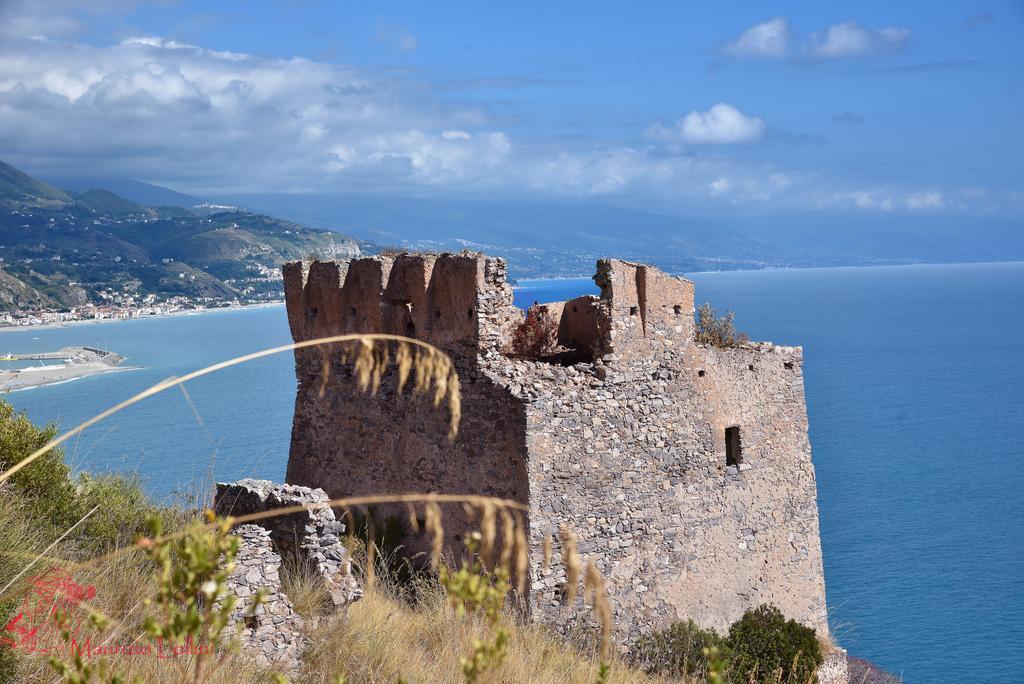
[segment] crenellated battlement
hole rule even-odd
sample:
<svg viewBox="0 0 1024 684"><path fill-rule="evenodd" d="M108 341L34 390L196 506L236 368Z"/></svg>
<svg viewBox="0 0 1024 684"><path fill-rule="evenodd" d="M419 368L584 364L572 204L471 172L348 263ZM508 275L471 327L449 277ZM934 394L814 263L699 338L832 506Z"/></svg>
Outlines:
<svg viewBox="0 0 1024 684"><path fill-rule="evenodd" d="M290 327L295 341L352 333L387 333L422 339L451 353L472 355L501 350L513 326L522 319L522 313L514 307L504 260L465 252L461 254L407 254L334 261L292 262L284 266L285 291ZM542 305L557 327L559 345L584 352L586 357L600 359L611 354L641 356L668 346L685 346L693 339L693 282L666 274L651 266L613 259L599 260L595 277L602 294Z"/></svg>
<svg viewBox="0 0 1024 684"><path fill-rule="evenodd" d="M288 318L293 338L298 341L349 333L388 333L421 339L452 353L470 354L495 346L506 322L501 314L512 315L512 289L508 286L504 261L479 254L408 254L333 261L291 262L283 267Z"/></svg>

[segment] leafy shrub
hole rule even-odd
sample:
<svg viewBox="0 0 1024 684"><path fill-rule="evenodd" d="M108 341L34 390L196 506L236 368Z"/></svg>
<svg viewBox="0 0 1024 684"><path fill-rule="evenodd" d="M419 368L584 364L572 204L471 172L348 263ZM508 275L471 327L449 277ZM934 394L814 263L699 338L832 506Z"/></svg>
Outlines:
<svg viewBox="0 0 1024 684"><path fill-rule="evenodd" d="M56 529L66 529L79 520L83 512L61 450L53 449L12 475L9 481L28 502L34 517L41 523L48 523ZM12 405L0 398L0 470L6 470L21 462L37 449L42 447L57 434L57 427L53 423L40 428L32 423L25 413L16 413Z"/></svg>
<svg viewBox="0 0 1024 684"><path fill-rule="evenodd" d="M743 617L731 626L726 642L730 655L730 678L732 682L789 681L803 682L816 681L815 672L823 660L821 649L814 630L791 619L787 620L778 608L769 603L746 612Z"/></svg>
<svg viewBox="0 0 1024 684"><path fill-rule="evenodd" d="M76 493L83 515L95 506L100 505L83 525L83 533L91 548L101 551L130 544L147 529L145 520L152 515L160 515L165 526L174 527L171 520L175 512L169 509L159 509L149 501L138 478L132 475L109 474L95 475L83 472L77 479Z"/></svg>
<svg viewBox="0 0 1024 684"><path fill-rule="evenodd" d="M506 353L509 357L527 360L538 360L553 353L557 345L557 328L555 320L532 307L526 314L525 318L513 331L510 343Z"/></svg>
<svg viewBox="0 0 1024 684"><path fill-rule="evenodd" d="M636 644L634 655L637 664L651 674L658 674L674 678L693 677L700 677L708 671L708 660L704 649L717 648L724 651L724 639L713 630L705 630L691 620L675 622L667 628L641 637Z"/></svg>
<svg viewBox="0 0 1024 684"><path fill-rule="evenodd" d="M98 507L78 529L73 539L86 550L99 551L131 543L137 534L144 532L146 518L158 510L147 498L138 479L133 476L110 474L95 476L84 473L76 478L72 476L61 449L53 449L12 475L9 481L29 517L52 531L63 532L78 522L93 508ZM23 413L17 413L9 403L0 399L0 470L5 470L21 462L33 452L47 443L58 433L53 423L39 428ZM171 509L159 509L163 522L169 525L178 512Z"/></svg>
<svg viewBox="0 0 1024 684"><path fill-rule="evenodd" d="M724 316L719 316L714 308L708 303L704 303L697 309L697 319L694 340L699 343L723 348L734 347L750 340L745 333L737 333L734 326L734 313L730 310Z"/></svg>

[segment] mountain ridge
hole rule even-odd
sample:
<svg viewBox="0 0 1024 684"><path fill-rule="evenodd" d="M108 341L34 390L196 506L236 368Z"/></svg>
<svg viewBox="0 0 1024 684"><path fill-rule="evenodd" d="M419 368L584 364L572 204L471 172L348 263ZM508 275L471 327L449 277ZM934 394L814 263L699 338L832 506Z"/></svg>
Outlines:
<svg viewBox="0 0 1024 684"><path fill-rule="evenodd" d="M49 308L62 309L85 306L134 307L172 301L178 306L200 306L230 302L247 303L280 299L283 293L279 266L282 262L315 254L327 257L351 257L361 253L356 242L337 232L307 228L296 223L237 209L196 212L182 207L147 206L103 189L65 192L0 161L0 311Z"/></svg>
<svg viewBox="0 0 1024 684"><path fill-rule="evenodd" d="M589 276L595 259L610 255L653 264L671 273L724 270L949 263L984 261L1024 260L1024 223L1007 219L969 216L955 212L852 212L840 215L812 210L763 213L750 209L725 219L702 213L685 216L575 201L432 199L387 196L266 193L228 196L224 200L317 227L340 230L368 242L418 250L457 251L467 247L505 257L514 278Z"/></svg>

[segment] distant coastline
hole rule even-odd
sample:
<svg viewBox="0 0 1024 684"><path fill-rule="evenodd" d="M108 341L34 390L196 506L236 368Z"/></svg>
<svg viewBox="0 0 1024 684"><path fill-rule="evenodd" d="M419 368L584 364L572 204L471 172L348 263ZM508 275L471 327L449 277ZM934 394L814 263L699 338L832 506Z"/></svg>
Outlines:
<svg viewBox="0 0 1024 684"><path fill-rule="evenodd" d="M0 333L15 332L24 332L74 327L87 325L146 320L179 316L188 316L219 312L245 310L243 309L266 308L284 305L284 300L231 306L180 310L166 313L154 314L138 317L90 319L58 322L50 322L38 324L0 326Z"/></svg>
<svg viewBox="0 0 1024 684"><path fill-rule="evenodd" d="M0 326L0 334L11 332L24 332L63 328L67 328L75 326L203 314L218 312L284 306L284 299L272 301L229 306L182 310L138 317L92 319L24 325L10 325ZM708 275L730 273L814 271L823 271L875 269L892 269L912 267L962 267L986 265L1004 265L1024 263L1024 261L1006 260L1000 261L954 262L926 262L899 264L876 264L792 267L779 266L751 269L729 269L705 271L688 271L677 275ZM547 277L513 278L512 289L525 292L535 288L534 284L563 281L581 281L592 280L591 276L573 276L559 275Z"/></svg>
<svg viewBox="0 0 1024 684"><path fill-rule="evenodd" d="M669 271L670 274L683 276L694 275L764 272L823 271L858 269L888 269L914 267L942 267L1020 264L1024 261L1012 260L984 261L925 262L870 264L855 264L808 266L769 266L757 268L736 268L709 270L683 271ZM510 276L513 290L524 290L533 289L533 284L548 282L593 280L592 275L573 275L541 276L520 277Z"/></svg>

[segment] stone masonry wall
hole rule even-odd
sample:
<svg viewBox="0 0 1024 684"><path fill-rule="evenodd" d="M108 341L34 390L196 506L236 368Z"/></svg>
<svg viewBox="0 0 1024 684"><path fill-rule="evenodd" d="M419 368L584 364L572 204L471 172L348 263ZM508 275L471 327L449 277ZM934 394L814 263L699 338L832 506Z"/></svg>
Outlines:
<svg viewBox="0 0 1024 684"><path fill-rule="evenodd" d="M670 351L639 361L621 362L602 381L590 373L539 364L507 364L508 381L531 388L539 378L543 385L529 403L528 424L532 535L535 547L562 522L578 533L580 553L595 559L609 581L617 626L629 633L684 616L723 631L749 607L774 601L785 613L827 632L814 480L807 441L798 352L767 345L756 349L714 350L694 346L681 354ZM564 570L556 565L549 574L538 576L533 588L540 594L541 610L558 619ZM744 461L737 467L726 466L724 428L740 426Z"/></svg>
<svg viewBox="0 0 1024 684"><path fill-rule="evenodd" d="M828 634L814 479L803 391L801 350L762 343L735 349L712 349L693 343L693 284L647 266L614 260L600 261L596 278L603 294L547 307L545 315L556 317L559 341L589 361L572 365L512 360L502 354L504 339L522 315L513 308L502 261L475 255L356 260L348 264L290 264L284 268L289 317L296 340L348 331L405 331L441 345L456 361L462 387L463 419L457 442L446 442L447 416L420 398L397 397L389 384L375 398L359 394L342 364L330 360L333 381L323 385L321 352L296 354L299 385L288 474L289 481L324 488L331 496L416 491L493 494L529 503L533 615L562 628L575 618L560 605L565 571L559 562L542 570L542 539L564 523L578 535L580 554L595 561L606 576L619 638L624 642L639 633L685 617L722 630L749 608L771 600L789 615ZM406 318L361 313L369 323L346 322L348 278L357 269L374 272L372 287L358 286L365 299L353 306L405 311ZM412 292L391 296L395 274L427 272ZM727 465L726 428L738 427L741 461ZM465 521L457 518L446 526L454 536Z"/></svg>
<svg viewBox="0 0 1024 684"><path fill-rule="evenodd" d="M239 516L299 505L308 507L302 512L261 519L255 524L267 530L276 552L310 564L323 579L335 608L342 608L362 596L362 591L352 572L350 554L340 539L345 530L344 524L337 520L333 509L323 505L330 499L323 490L247 478L236 482L217 484L214 507L222 515Z"/></svg>
<svg viewBox="0 0 1024 684"><path fill-rule="evenodd" d="M381 332L418 336L451 353L460 378L462 413L458 438L453 443L447 439L449 415L428 397L396 392L394 373L386 375L376 396L359 391L350 366L342 361L337 348L312 348L296 351L297 395L287 482L324 488L332 498L391 493L423 492L480 494L528 502L525 440L525 407L478 369L477 349L499 349L502 332L516 316L502 261L475 256L445 255L361 259L345 264L315 262L309 267L297 263L284 266L291 330L296 341L351 332ZM459 551L468 522L461 505L443 506L450 547ZM366 293L366 278L360 281L360 298L348 295L352 273L372 273L374 286ZM414 536L404 541L407 552L413 555L430 547L424 539ZM405 507L379 506L374 515L407 517ZM358 322L346 322L344 312L360 312ZM324 383L323 366L329 364L329 379Z"/></svg>
<svg viewBox="0 0 1024 684"><path fill-rule="evenodd" d="M269 531L256 525L241 525L234 532L241 541L235 561L236 565L226 583L227 589L238 598L230 620L239 625L241 645L260 667L272 667L290 674L296 674L300 667L300 657L307 644L302 618L294 612L291 602L281 589L280 573L281 557L274 551ZM264 602L254 608L255 597L261 589L265 594Z"/></svg>

